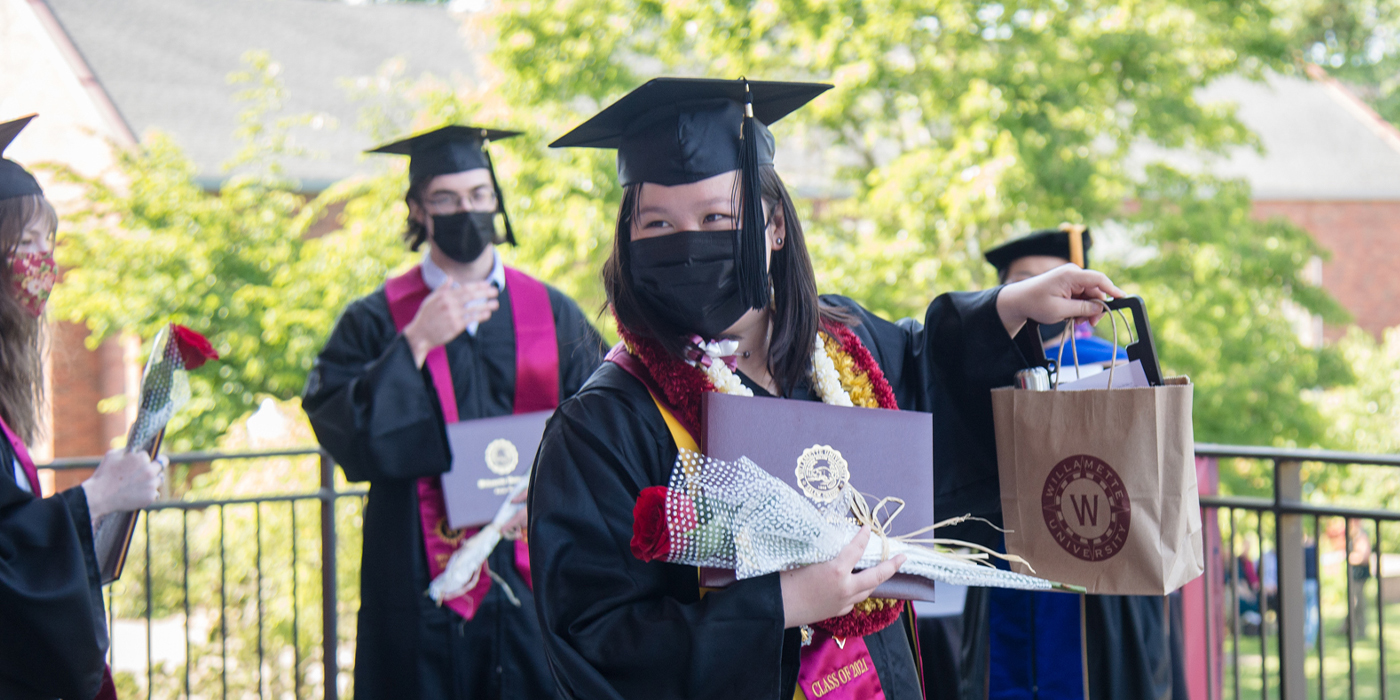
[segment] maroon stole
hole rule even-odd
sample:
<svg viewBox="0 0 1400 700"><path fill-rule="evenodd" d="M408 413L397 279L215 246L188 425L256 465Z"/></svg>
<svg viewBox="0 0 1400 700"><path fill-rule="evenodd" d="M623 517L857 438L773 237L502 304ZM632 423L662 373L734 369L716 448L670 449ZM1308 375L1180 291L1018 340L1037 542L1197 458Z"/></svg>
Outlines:
<svg viewBox="0 0 1400 700"><path fill-rule="evenodd" d="M523 273L507 266L505 276L511 303L516 345L516 378L514 414L555 409L559 402L559 361L554 319L545 285ZM451 556L461 542L480 530L453 531L448 529L440 476L419 478L417 482L420 516L430 577L436 577L444 570ZM423 280L421 267L417 266L402 275L388 280L385 291L396 328L401 332L414 318L422 302L431 291ZM459 414L445 348L437 346L426 355L425 362L437 394L446 425L459 422ZM446 600L444 604L467 620L471 620L492 584L484 565L478 584L458 597ZM528 585L532 587L527 541L522 539L514 542L516 566Z"/></svg>
<svg viewBox="0 0 1400 700"><path fill-rule="evenodd" d="M862 637L848 637L839 641L823 630L813 630L811 644L802 648L795 699L884 700L885 696L867 646ZM698 445L699 427L691 425L681 417L685 414L670 404L645 365L628 351L623 343L619 343L611 349L606 358L641 382L647 389L665 418L668 411L672 420L666 420L669 429L673 423L684 429Z"/></svg>

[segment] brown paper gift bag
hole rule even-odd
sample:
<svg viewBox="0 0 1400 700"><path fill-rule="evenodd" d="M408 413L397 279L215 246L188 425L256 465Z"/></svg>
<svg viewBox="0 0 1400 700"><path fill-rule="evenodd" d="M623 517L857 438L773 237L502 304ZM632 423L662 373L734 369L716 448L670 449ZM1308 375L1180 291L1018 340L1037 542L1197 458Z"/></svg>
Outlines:
<svg viewBox="0 0 1400 700"><path fill-rule="evenodd" d="M1039 577L1082 586L1097 594L1165 595L1203 573L1204 563L1192 426L1192 385L1187 377L1165 378L1163 386L1073 391L998 389L992 391L1006 549L1028 561ZM1016 570L1031 573L1022 564Z"/></svg>

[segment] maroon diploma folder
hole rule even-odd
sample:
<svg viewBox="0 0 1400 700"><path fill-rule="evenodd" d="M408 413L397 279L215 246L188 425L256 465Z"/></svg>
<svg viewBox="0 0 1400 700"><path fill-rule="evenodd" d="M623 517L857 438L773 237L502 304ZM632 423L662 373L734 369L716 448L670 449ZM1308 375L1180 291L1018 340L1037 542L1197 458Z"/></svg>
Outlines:
<svg viewBox="0 0 1400 700"><path fill-rule="evenodd" d="M725 395L711 392L703 394L701 450L711 458L732 462L744 456L809 498L828 502L847 480L866 497L871 507L887 495L904 499L904 508L888 529L890 535L904 534L935 524L932 449L933 422L930 413L833 406L815 402ZM920 577L898 574L875 591L877 597L933 601L933 583ZM706 587L723 587L735 581L732 570L701 569L700 584Z"/></svg>
<svg viewBox="0 0 1400 700"><path fill-rule="evenodd" d="M448 515L448 525L453 528L478 527L490 522L509 493L517 484L528 477L551 410L463 421L448 425L447 432L453 457L450 471L442 476L443 493Z"/></svg>

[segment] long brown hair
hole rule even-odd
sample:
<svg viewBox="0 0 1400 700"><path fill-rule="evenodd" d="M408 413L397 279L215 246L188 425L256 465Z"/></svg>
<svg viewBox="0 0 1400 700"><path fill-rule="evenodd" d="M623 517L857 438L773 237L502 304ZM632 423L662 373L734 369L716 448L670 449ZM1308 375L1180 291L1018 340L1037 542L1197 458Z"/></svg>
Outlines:
<svg viewBox="0 0 1400 700"><path fill-rule="evenodd" d="M0 253L4 263L0 267L0 416L22 440L32 444L39 432L38 410L44 399L44 387L42 363L44 335L42 319L36 319L18 300L15 296L12 261L27 224L40 219L51 237L56 229L57 215L43 195L19 196L0 200Z"/></svg>
<svg viewBox="0 0 1400 700"><path fill-rule="evenodd" d="M808 378L819 323L825 321L851 325L858 321L843 308L829 305L819 300L815 277L802 226L788 191L774 168L760 165L760 185L764 202L781 208L785 225L783 246L772 253L769 275L773 290L770 308L773 330L769 346L768 369L781 391L786 393ZM630 237L640 198L640 183L625 188L617 222L613 248L603 268L602 276L609 303L621 324L637 335L655 340L678 359L690 349L689 330L674 327L645 304L633 287L630 272Z"/></svg>

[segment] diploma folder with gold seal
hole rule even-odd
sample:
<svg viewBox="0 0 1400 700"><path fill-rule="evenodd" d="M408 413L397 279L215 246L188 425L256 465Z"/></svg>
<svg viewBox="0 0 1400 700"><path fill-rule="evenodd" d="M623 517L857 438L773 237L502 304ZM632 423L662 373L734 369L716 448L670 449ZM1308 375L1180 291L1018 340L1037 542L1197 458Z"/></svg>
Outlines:
<svg viewBox="0 0 1400 700"><path fill-rule="evenodd" d="M442 484L449 526L453 528L478 527L490 522L513 487L528 476L552 410L462 421L448 426L447 431L453 457L450 471L442 476Z"/></svg>
<svg viewBox="0 0 1400 700"><path fill-rule="evenodd" d="M833 406L816 402L726 395L710 392L703 395L701 449L708 457L732 462L744 457L815 502L830 502L847 482L864 494L872 506L884 497L899 497L905 506L886 531L892 537L934 525L933 434L932 414L920 412ZM905 574L898 574L875 590L875 597L933 601L934 585L931 580ZM719 589L735 582L733 570L701 568L700 586Z"/></svg>

